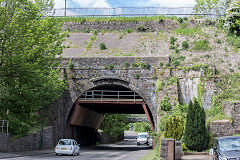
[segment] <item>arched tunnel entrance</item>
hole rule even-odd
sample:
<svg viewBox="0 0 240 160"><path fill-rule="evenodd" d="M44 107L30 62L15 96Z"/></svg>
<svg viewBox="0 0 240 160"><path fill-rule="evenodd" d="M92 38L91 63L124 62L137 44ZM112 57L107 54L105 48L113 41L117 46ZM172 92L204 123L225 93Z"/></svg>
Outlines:
<svg viewBox="0 0 240 160"><path fill-rule="evenodd" d="M142 97L135 92L123 86L119 85L107 84L109 85L101 85L93 88L84 92L77 100L69 113L68 120L67 118L66 135L67 137L76 139L81 145L85 146L92 145L96 144L96 138L97 130L99 127L105 113L110 113L133 114L146 114L149 122L153 131L155 127L152 114L148 106Z"/></svg>

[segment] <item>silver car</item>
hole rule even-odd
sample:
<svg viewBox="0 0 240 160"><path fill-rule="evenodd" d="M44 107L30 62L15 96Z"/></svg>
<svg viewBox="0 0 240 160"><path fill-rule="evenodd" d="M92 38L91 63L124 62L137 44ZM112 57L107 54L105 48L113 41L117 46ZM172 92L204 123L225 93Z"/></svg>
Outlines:
<svg viewBox="0 0 240 160"><path fill-rule="evenodd" d="M71 139L61 139L58 143L55 149L56 156L57 155L61 154L64 155L74 155L72 156L76 155L79 155L80 151L80 144L78 144L75 140Z"/></svg>

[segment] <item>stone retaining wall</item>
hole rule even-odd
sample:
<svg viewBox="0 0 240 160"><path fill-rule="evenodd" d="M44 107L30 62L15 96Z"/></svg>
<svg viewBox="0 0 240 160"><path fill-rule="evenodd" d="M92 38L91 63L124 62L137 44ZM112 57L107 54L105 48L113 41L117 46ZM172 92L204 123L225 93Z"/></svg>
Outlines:
<svg viewBox="0 0 240 160"><path fill-rule="evenodd" d="M230 120L214 120L216 121L209 122L208 127L209 131L211 131L211 133L212 133L214 137L227 136L232 136L234 133L234 129L232 125Z"/></svg>
<svg viewBox="0 0 240 160"><path fill-rule="evenodd" d="M17 141L11 142L10 143L10 138L8 134L1 134L0 137L0 151L3 152L10 152L25 151L36 150L41 149L41 131L34 133L31 134L16 140ZM43 149L51 149L53 146L53 126L51 126L46 128L45 127L43 134Z"/></svg>
<svg viewBox="0 0 240 160"><path fill-rule="evenodd" d="M99 30L97 31L104 30L112 31L121 30L125 30L130 28L136 31L137 31L139 26L143 26L146 30L147 31L153 31L168 30L170 29L171 30L177 27L178 25L179 24L175 21L171 20L166 20L163 22L154 21L138 22L83 22L85 23L77 22L64 22L62 28L64 30L74 31L78 31L91 30L89 31L95 30Z"/></svg>
<svg viewBox="0 0 240 160"><path fill-rule="evenodd" d="M234 129L236 130L240 130L240 101L227 101L229 102L225 102L223 105L223 111L227 116L232 117L233 122L232 124Z"/></svg>

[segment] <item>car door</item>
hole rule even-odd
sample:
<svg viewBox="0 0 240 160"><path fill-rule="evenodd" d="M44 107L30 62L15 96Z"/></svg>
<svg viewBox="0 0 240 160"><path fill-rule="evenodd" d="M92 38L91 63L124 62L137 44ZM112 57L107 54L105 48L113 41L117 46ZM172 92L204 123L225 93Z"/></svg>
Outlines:
<svg viewBox="0 0 240 160"><path fill-rule="evenodd" d="M219 146L217 138L215 141L214 154L214 160L218 160L219 154Z"/></svg>

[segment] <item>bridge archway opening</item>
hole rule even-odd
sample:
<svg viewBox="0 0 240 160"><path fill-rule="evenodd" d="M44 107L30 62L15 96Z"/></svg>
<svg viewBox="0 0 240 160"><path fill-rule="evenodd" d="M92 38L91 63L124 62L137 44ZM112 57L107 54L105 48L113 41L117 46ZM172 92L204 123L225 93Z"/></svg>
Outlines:
<svg viewBox="0 0 240 160"><path fill-rule="evenodd" d="M85 146L88 145L94 145L96 142L96 132L100 125L102 120L105 113L110 113L133 114L146 114L153 131L154 129L154 125L153 116L148 106L142 97L135 92L128 88L121 85L111 84L103 84L105 85L100 85L90 89L81 94L77 100L74 104L69 114L67 122L66 133L67 137L76 139L80 144Z"/></svg>

